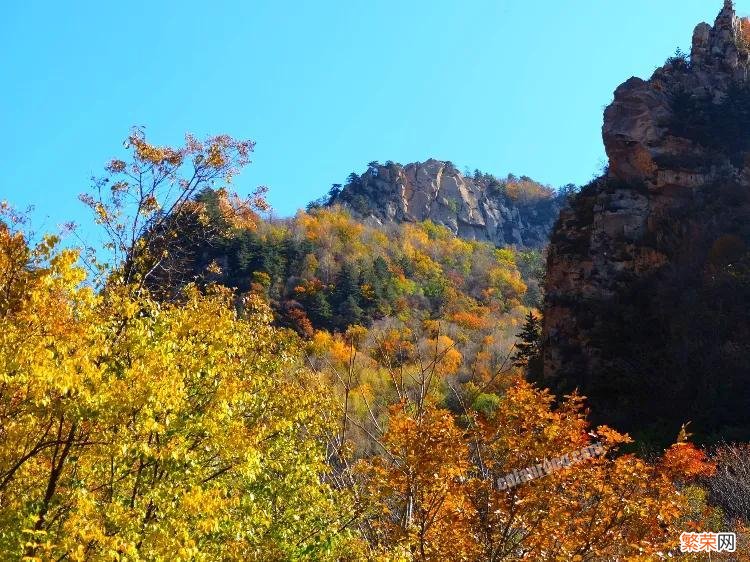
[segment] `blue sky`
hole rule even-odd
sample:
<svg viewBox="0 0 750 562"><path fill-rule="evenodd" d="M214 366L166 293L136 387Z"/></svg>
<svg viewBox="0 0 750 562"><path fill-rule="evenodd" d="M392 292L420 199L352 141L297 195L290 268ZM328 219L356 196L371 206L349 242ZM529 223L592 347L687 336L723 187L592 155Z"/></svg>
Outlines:
<svg viewBox="0 0 750 562"><path fill-rule="evenodd" d="M248 193L255 185L267 184L276 214L289 215L372 160L408 162L434 157L497 174L525 174L555 186L588 181L605 162L600 133L602 111L616 86L632 75L647 76L679 47L688 51L693 27L700 21L713 21L722 0L341 0L297 1L263 0L66 2L30 1L5 4L0 22L0 69L4 84L0 91L0 197L19 207L34 204L37 228L52 230L67 220L85 221L86 213L77 199L109 158L122 154L122 142L133 125L145 125L149 140L161 144L179 144L187 131L202 135L224 133L257 141L254 161L236 182L237 191ZM750 0L741 0L737 11L750 10Z"/></svg>

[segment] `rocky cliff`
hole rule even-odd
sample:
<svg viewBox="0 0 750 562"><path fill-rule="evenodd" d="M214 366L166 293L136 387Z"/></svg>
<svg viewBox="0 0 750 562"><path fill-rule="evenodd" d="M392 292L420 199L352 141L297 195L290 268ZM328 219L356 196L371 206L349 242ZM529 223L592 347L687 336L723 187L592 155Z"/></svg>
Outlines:
<svg viewBox="0 0 750 562"><path fill-rule="evenodd" d="M704 436L748 436L750 425L750 257L750 89L748 85L750 20L738 18L731 1L726 1L713 26L703 22L695 28L690 56L675 55L649 79L631 78L619 87L604 115L603 138L609 160L608 173L588 186L562 211L552 234L548 260L544 328L544 383L562 393L578 388L589 397L595 417L631 431L663 432L671 439L681 423L690 420Z"/></svg>
<svg viewBox="0 0 750 562"><path fill-rule="evenodd" d="M350 176L349 183L340 190L334 190L328 204L341 204L367 220L380 224L423 221L428 220L445 226L458 236L474 240L487 241L499 246L510 245L529 247L541 247L547 243L550 231L561 205L562 197L552 190L526 177L516 178L512 176L501 180L478 172L467 178L449 162L430 159L425 162L405 165L390 163L383 165L372 163L364 174Z"/></svg>

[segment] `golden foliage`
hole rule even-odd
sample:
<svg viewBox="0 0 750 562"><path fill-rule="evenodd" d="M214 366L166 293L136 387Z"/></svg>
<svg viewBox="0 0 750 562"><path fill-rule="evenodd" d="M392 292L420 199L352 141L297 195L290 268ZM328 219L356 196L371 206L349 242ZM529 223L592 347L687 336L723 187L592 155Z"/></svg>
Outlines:
<svg viewBox="0 0 750 562"><path fill-rule="evenodd" d="M361 464L359 469L366 479L368 499L373 505L372 539L378 545L407 550L415 560L474 560L479 553L478 545L474 539L472 525L475 515L463 482L469 472L468 451L463 441L463 432L457 428L451 414L428 403L420 412L409 412L403 403L392 408L388 431L383 440L388 455Z"/></svg>
<svg viewBox="0 0 750 562"><path fill-rule="evenodd" d="M85 285L74 251L55 251L51 240L27 249L21 236L0 228L0 287L4 288L0 311L3 323L0 339L0 558L10 559L235 560L272 560L335 557L336 545L346 541L347 533L333 533L345 512L345 499L320 481L327 471L319 438L326 429L326 407L314 380L297 368L295 340L270 326L271 312L254 296L245 305L248 315L238 318L230 291L213 289L206 296L190 288L181 303L164 304L117 286L98 295Z"/></svg>

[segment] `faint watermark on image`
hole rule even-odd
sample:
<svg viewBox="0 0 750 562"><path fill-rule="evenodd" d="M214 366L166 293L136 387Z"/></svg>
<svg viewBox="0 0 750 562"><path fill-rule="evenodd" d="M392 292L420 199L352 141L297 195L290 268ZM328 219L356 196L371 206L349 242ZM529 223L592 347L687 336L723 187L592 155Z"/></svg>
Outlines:
<svg viewBox="0 0 750 562"><path fill-rule="evenodd" d="M551 459L546 459L541 463L520 470L516 470L498 479L498 489L503 490L510 489L520 484L534 480L553 473L563 468L567 468L584 460L602 455L605 451L603 445L597 442L580 450Z"/></svg>

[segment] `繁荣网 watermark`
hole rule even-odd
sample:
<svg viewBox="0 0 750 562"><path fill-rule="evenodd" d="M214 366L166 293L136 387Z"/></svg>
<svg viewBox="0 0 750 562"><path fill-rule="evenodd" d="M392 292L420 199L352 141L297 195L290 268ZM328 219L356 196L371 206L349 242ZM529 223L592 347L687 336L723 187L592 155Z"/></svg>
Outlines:
<svg viewBox="0 0 750 562"><path fill-rule="evenodd" d="M732 532L713 533L709 532L696 533L690 532L683 532L680 536L680 551L684 553L719 552L735 552L736 548L736 534Z"/></svg>
<svg viewBox="0 0 750 562"><path fill-rule="evenodd" d="M558 470L571 466L589 458L599 456L603 454L605 450L602 444L597 442L578 451L548 460L547 458L541 463L508 474L498 479L498 486L500 490L506 490L518 485L550 474Z"/></svg>

